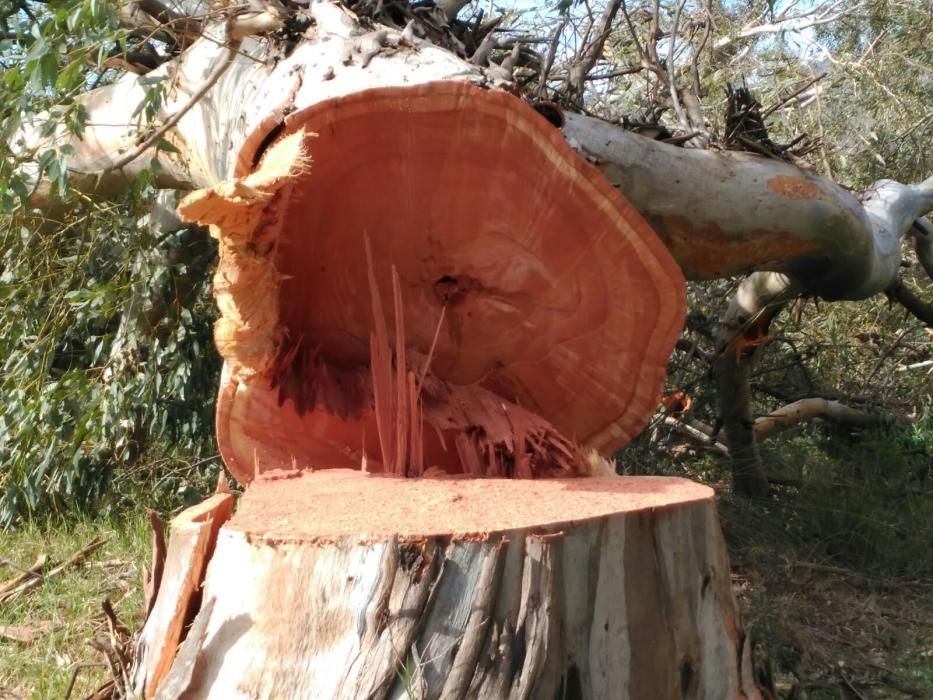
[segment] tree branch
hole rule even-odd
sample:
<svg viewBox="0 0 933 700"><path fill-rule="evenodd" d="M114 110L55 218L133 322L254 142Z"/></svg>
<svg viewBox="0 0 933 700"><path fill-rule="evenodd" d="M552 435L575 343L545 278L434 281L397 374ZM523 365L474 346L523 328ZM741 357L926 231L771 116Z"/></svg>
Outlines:
<svg viewBox="0 0 933 700"><path fill-rule="evenodd" d="M838 11L835 10L843 4L841 0L818 6L808 11L788 16L779 16L776 21L743 27L735 35L719 39L715 44L716 48L723 49L739 40L757 37L765 35L786 32L797 32L834 22L853 13L862 8L862 3L858 2L852 6Z"/></svg>
<svg viewBox="0 0 933 700"><path fill-rule="evenodd" d="M852 408L837 401L833 401L822 398L806 398L784 406L766 415L758 417L753 424L756 439L764 439L795 425L817 418L821 418L848 425L866 427L877 425L884 422L884 416Z"/></svg>
<svg viewBox="0 0 933 700"><path fill-rule="evenodd" d="M621 7L621 0L611 0L606 7L601 20L598 33L593 40L585 44L581 55L573 61L569 69L567 80L568 96L574 101L582 100L586 78L595 65L602 53L604 45L610 34L615 17Z"/></svg>
<svg viewBox="0 0 933 700"><path fill-rule="evenodd" d="M899 279L886 293L888 298L899 303L909 312L918 319L928 326L933 327L933 303L928 303L923 300L911 290Z"/></svg>
<svg viewBox="0 0 933 700"><path fill-rule="evenodd" d="M933 223L926 217L921 217L915 221L910 232L914 236L915 252L922 267L930 279L933 280Z"/></svg>
<svg viewBox="0 0 933 700"><path fill-rule="evenodd" d="M205 82L178 111L168 118L141 143L137 147L114 162L102 171L101 176L121 170L159 142L169 130L173 128L188 112L214 85L230 66L238 51L240 42L237 40L232 42L227 48L226 54L221 62Z"/></svg>

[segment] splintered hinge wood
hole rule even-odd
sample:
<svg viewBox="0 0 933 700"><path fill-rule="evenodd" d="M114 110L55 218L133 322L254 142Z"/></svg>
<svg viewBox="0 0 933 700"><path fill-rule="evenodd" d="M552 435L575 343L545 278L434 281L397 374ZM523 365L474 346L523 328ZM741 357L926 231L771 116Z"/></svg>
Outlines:
<svg viewBox="0 0 933 700"><path fill-rule="evenodd" d="M275 266L274 255L283 222L281 212L288 206L288 192L284 187L310 169L311 159L304 142L311 134L300 129L269 147L256 170L251 174L194 192L183 199L177 210L182 220L210 226L211 235L219 241L219 263L214 279L215 298L221 315L214 327L215 344L236 379L245 380L268 371L273 365L280 346L278 287L282 279ZM270 211L273 201L281 210ZM261 235L263 245L256 245Z"/></svg>

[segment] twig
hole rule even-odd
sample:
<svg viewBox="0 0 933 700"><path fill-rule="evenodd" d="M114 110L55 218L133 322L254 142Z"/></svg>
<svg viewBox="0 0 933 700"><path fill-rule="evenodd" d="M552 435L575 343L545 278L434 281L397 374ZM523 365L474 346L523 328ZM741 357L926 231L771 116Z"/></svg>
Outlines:
<svg viewBox="0 0 933 700"><path fill-rule="evenodd" d="M19 574L12 579L0 585L0 597L21 584L28 579L33 578L41 577L40 571L45 565L47 561L47 555L41 552L34 564L27 569L21 569ZM6 562L12 566L11 562Z"/></svg>
<svg viewBox="0 0 933 700"><path fill-rule="evenodd" d="M639 40L630 17L624 0L621 2L621 9L628 28L636 47L639 57L643 62L646 58L645 51Z"/></svg>
<svg viewBox="0 0 933 700"><path fill-rule="evenodd" d="M751 150L760 154L768 158L781 160L778 156L771 152L761 145L743 135L738 135L735 139Z"/></svg>
<svg viewBox="0 0 933 700"><path fill-rule="evenodd" d="M621 0L613 0L606 5L600 24L598 33L591 43L585 43L581 54L574 59L569 69L567 81L568 88L568 96L575 102L582 102L582 99L586 77L595 65L601 54L606 41L610 35L614 19L621 5Z"/></svg>
<svg viewBox="0 0 933 700"><path fill-rule="evenodd" d="M121 169L139 157L162 138L167 132L175 126L194 105L198 103L230 66L238 52L240 41L235 41L227 46L227 52L220 64L200 88L196 91L185 105L170 117L135 149L118 160L113 164L102 170L99 177Z"/></svg>
<svg viewBox="0 0 933 700"><path fill-rule="evenodd" d="M43 575L30 579L18 587L0 594L0 603L4 603L39 586L48 579L58 574L77 563L107 542L111 538L94 538L90 543L63 562Z"/></svg>
<svg viewBox="0 0 933 700"><path fill-rule="evenodd" d="M865 380L865 385L869 384L891 354L899 345L911 328L908 326L903 329L889 346L882 352L873 368Z"/></svg>
<svg viewBox="0 0 933 700"><path fill-rule="evenodd" d="M810 80L792 93L780 100L772 106L765 110L761 115L762 120L805 91L817 82L823 79L827 74L825 71Z"/></svg>
<svg viewBox="0 0 933 700"><path fill-rule="evenodd" d="M695 130L694 131L681 135L665 139L661 142L673 145L680 145L689 141L702 133Z"/></svg>
<svg viewBox="0 0 933 700"><path fill-rule="evenodd" d="M72 694L78 677L81 670L89 668L106 668L106 664L95 662L90 662L86 663L82 663L75 666L63 700L70 700Z"/></svg>
<svg viewBox="0 0 933 700"><path fill-rule="evenodd" d="M679 98L675 75L675 56L676 40L681 13L687 0L684 0L678 4L676 9L671 32L667 63L667 70L673 108L679 122L684 129L690 129L690 124L684 111Z"/></svg>
<svg viewBox="0 0 933 700"><path fill-rule="evenodd" d="M546 89L547 79L554 62L560 37L569 19L569 15L565 15L555 30L551 39L546 59L539 74L536 95L540 98L546 97Z"/></svg>
<svg viewBox="0 0 933 700"><path fill-rule="evenodd" d="M839 668L838 673L840 678L845 685L855 696L859 700L867 700L865 696L856 688L843 671Z"/></svg>

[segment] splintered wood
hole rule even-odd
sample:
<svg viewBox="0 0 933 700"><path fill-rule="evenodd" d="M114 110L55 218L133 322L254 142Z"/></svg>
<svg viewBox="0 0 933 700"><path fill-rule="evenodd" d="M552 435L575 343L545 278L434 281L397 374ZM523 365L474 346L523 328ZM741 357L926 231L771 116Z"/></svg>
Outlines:
<svg viewBox="0 0 933 700"><path fill-rule="evenodd" d="M374 329L370 337L371 376L375 415L384 473L409 477L423 476L425 470L422 429L426 419L445 443L444 432L452 436L461 472L471 476L530 478L544 474L573 475L587 473L588 463L577 446L560 435L541 418L477 386L456 387L435 378L430 373L431 353L423 359L416 354L410 359L421 362L420 382L409 367L401 286L397 268L392 266L392 287L395 322L395 353L393 358L384 312L384 308L375 273L370 241L367 235L365 245ZM422 390L428 398L427 413L422 402ZM443 310L435 338L443 321Z"/></svg>

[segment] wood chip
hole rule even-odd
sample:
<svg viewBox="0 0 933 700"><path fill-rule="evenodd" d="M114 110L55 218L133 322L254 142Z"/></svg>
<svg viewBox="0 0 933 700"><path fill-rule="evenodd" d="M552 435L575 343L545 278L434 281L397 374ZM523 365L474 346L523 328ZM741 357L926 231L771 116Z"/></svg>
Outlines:
<svg viewBox="0 0 933 700"><path fill-rule="evenodd" d="M35 641L52 629L52 623L48 620L26 625L0 625L0 638L9 639L24 644L29 644Z"/></svg>

